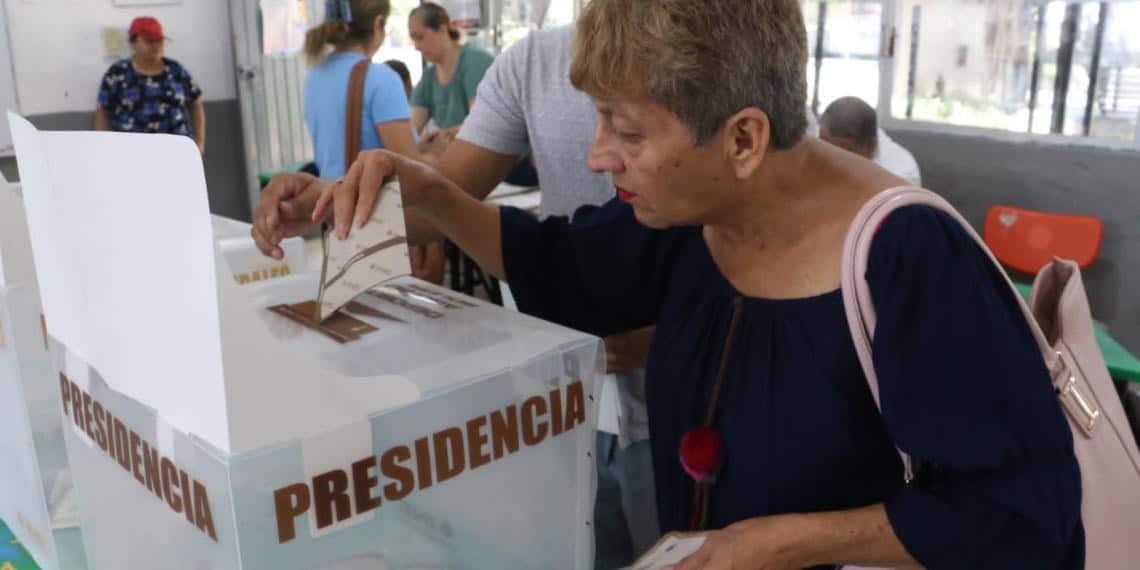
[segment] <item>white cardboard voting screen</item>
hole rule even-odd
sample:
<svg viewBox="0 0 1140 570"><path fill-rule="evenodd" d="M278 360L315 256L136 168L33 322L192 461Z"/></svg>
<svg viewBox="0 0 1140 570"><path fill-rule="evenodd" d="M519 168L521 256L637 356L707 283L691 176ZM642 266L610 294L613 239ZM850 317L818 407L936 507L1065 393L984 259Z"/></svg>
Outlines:
<svg viewBox="0 0 1140 570"><path fill-rule="evenodd" d="M4 458L0 491L0 515L39 566L46 570L78 570L86 568L71 473L68 466L60 423L58 385L47 345L22 198L17 185L0 180L0 458ZM305 268L303 243L299 238L284 241L285 258L278 261L261 256L250 237L250 224L213 216L212 230L238 284L251 284L284 277Z"/></svg>
<svg viewBox="0 0 1140 570"><path fill-rule="evenodd" d="M199 437L224 453L238 453L334 427L349 419L415 401L421 395L414 384L397 377L321 383L310 380L330 375L305 357L280 352L249 301L231 280L214 278L228 272L224 258L213 249L204 176L198 150L187 137L156 135L143 137L119 133L40 132L20 116L10 116L24 188L31 237L49 332L102 374L112 389L153 407L174 429ZM273 394L275 414L263 414L266 394ZM244 378L244 382L225 384L225 376ZM122 177L123 167L134 169L130 177ZM216 280L217 288L200 286Z"/></svg>
<svg viewBox="0 0 1140 570"><path fill-rule="evenodd" d="M23 118L10 114L11 129L17 150L33 252L49 331L112 380L116 389L141 401L153 403L175 427L197 435L222 449L228 449L230 436L224 396L216 291L179 277L187 275L215 275L206 193L186 189L205 186L200 161L166 159L194 149L190 139L175 136L135 137L118 133L41 133ZM139 175L120 181L123 156L149 157L128 163ZM199 355L193 361L181 361L176 355L189 353ZM153 260L154 265L141 266L139 259ZM154 152L157 146L171 151ZM153 255L161 247L164 255ZM153 334L164 329L170 334Z"/></svg>

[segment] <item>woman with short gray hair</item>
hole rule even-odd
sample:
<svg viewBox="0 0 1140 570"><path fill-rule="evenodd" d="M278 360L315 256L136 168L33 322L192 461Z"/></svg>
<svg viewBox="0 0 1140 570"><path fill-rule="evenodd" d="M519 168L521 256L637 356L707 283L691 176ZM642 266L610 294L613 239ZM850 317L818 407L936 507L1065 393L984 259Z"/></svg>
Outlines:
<svg viewBox="0 0 1140 570"><path fill-rule="evenodd" d="M848 564L945 568L1082 568L1084 560L1080 475L1070 431L1055 399L1048 372L1012 292L978 245L948 213L925 206L900 207L877 228L865 274L877 313L873 352L883 412L877 409L849 334L840 287L841 261L847 228L869 197L907 182L867 161L804 134L806 36L798 0L591 0L579 21L571 80L594 98L599 117L588 166L613 175L618 200L541 222L518 210L479 203L426 166L381 151L361 156L342 184L326 188L315 213L318 219L330 212L340 236L368 218L382 179L394 174L401 180L405 207L422 214L492 273L508 279L520 310L600 336L657 323L647 368L648 403L661 531L713 529L703 547L677 568L791 568ZM896 445L920 467L907 482Z"/></svg>

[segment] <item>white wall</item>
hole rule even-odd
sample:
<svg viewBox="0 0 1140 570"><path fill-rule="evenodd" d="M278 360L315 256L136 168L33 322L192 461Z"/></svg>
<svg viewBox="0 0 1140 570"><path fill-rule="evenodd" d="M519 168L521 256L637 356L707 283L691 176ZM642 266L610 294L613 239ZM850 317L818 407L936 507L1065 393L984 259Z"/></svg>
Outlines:
<svg viewBox="0 0 1140 570"><path fill-rule="evenodd" d="M167 56L183 64L202 88L206 100L236 99L231 28L227 0L181 0L180 4L137 7L117 7L109 0L0 0L6 4L10 40L21 112L26 115L93 110L101 77L113 60L107 59L103 48L102 31L105 26L127 28L134 17L148 15L158 17L171 41L166 45Z"/></svg>

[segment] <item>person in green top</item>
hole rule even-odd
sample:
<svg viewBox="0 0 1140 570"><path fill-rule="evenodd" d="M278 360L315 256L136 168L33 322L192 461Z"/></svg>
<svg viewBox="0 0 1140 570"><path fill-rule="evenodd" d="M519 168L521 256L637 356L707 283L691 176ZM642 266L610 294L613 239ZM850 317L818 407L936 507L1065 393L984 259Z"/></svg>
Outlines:
<svg viewBox="0 0 1140 570"><path fill-rule="evenodd" d="M409 34L416 48L430 64L412 93L410 101L413 128L420 134L431 119L450 138L454 137L475 101L477 86L494 59L491 54L474 46L459 43L460 32L452 26L450 16L439 4L424 2L409 14Z"/></svg>

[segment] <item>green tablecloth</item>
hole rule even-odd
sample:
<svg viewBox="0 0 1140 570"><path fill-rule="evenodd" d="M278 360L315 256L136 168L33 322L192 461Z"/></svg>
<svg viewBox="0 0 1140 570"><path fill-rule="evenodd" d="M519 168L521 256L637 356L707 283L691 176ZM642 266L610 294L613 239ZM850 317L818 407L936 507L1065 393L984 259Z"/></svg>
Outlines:
<svg viewBox="0 0 1140 570"><path fill-rule="evenodd" d="M20 544L5 524L3 520L0 520L0 570L39 570L39 566L35 564L30 555Z"/></svg>
<svg viewBox="0 0 1140 570"><path fill-rule="evenodd" d="M1111 376L1117 380L1128 381L1140 383L1140 361L1118 342L1098 323L1094 323L1094 330L1097 341ZM1017 287L1024 298L1028 300L1031 293L1031 284L1017 283Z"/></svg>

